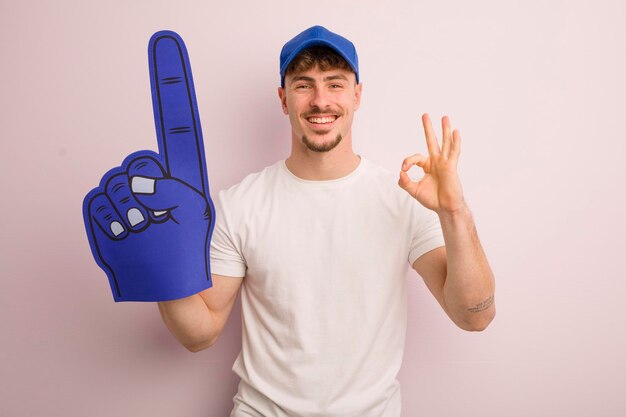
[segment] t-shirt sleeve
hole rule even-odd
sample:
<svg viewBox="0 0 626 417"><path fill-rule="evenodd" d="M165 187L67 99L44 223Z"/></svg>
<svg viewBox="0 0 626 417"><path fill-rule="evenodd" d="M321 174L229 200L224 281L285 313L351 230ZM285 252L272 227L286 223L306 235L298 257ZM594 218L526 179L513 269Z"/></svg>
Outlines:
<svg viewBox="0 0 626 417"><path fill-rule="evenodd" d="M408 261L411 265L422 255L434 249L445 245L439 218L435 212L424 207L416 201L413 201L412 226L412 234Z"/></svg>
<svg viewBox="0 0 626 417"><path fill-rule="evenodd" d="M232 277L244 277L247 269L246 263L237 240L231 228L231 220L229 216L227 204L224 197L224 192L220 192L217 199L213 200L216 214L216 219L210 246L210 265L211 273L214 274Z"/></svg>

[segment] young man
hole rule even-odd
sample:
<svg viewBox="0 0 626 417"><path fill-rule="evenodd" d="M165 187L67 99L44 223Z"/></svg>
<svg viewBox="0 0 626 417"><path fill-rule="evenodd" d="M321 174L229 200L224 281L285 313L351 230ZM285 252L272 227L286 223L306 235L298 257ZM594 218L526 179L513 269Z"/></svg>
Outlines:
<svg viewBox="0 0 626 417"><path fill-rule="evenodd" d="M452 132L447 116L442 119L443 140L440 148L427 115L422 116L429 156L414 154L403 161L399 179L352 152L352 124L361 99L357 53L352 42L317 25L303 32L284 45L280 58L281 86L278 91L283 112L290 118L292 147L290 157L244 179L240 184L220 193L215 202L217 217L211 247L212 288L185 299L159 303L163 319L176 338L193 352L214 344L228 319L238 291L241 287L243 330L242 350L232 369L242 378L231 416L400 416L400 390L396 377L402 361L406 327L406 299L405 276L409 264L420 274L443 309L458 326L467 330L483 330L494 317L494 280L464 199L456 168L460 152L459 131ZM426 172L421 180L413 183L405 172L414 164Z"/></svg>

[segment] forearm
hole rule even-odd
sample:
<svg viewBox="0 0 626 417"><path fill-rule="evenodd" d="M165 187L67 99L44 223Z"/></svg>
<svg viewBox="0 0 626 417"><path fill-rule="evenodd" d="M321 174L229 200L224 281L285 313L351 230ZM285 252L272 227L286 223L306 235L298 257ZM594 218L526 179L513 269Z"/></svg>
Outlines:
<svg viewBox="0 0 626 417"><path fill-rule="evenodd" d="M219 326L199 293L186 298L157 303L162 318L166 326L179 342L192 352L196 352L212 345L217 339L219 335Z"/></svg>
<svg viewBox="0 0 626 417"><path fill-rule="evenodd" d="M465 204L462 209L454 213L439 213L440 222L442 227L446 247L447 259L447 273L443 291L444 300L448 313L458 326L467 330L481 330L487 327L495 315L495 304L494 300L495 282L485 254L479 240L475 225L469 209Z"/></svg>

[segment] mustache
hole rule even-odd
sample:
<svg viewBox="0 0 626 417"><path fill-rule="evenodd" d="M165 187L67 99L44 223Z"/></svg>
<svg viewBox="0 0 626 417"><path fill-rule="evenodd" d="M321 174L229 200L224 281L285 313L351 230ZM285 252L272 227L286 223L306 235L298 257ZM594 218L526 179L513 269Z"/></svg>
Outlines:
<svg viewBox="0 0 626 417"><path fill-rule="evenodd" d="M333 109L327 109L323 110L318 107L315 107L310 110L304 113L302 117L309 118L307 117L318 116L329 115L342 116L343 114L341 111Z"/></svg>

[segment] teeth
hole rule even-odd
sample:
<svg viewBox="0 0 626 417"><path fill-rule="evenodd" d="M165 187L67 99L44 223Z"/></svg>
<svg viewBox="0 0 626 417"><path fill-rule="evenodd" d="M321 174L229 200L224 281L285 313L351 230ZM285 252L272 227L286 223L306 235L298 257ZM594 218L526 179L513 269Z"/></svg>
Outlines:
<svg viewBox="0 0 626 417"><path fill-rule="evenodd" d="M333 122L336 118L336 116L332 116L328 117L314 117L307 119L310 121L308 122L319 124L328 123Z"/></svg>

